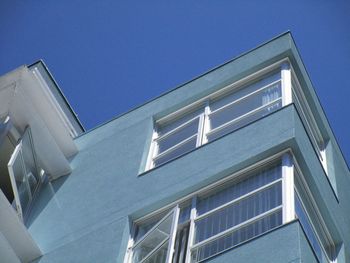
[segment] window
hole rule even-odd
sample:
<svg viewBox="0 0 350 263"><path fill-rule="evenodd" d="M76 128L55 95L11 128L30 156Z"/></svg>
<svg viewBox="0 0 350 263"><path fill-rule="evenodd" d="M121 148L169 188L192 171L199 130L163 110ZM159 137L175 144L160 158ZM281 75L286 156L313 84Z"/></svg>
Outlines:
<svg viewBox="0 0 350 263"><path fill-rule="evenodd" d="M31 202L33 199L34 195L40 184L41 180L38 170L35 153L30 132L30 128L28 127L16 147L8 163L8 169L13 191L14 195L14 200L12 204L16 210L20 218L23 220L27 213Z"/></svg>
<svg viewBox="0 0 350 263"><path fill-rule="evenodd" d="M295 167L292 156L288 151L277 156L272 157L244 171L232 175L193 194L188 198L176 203L173 209L168 208L145 218L135 221L126 260L127 263L144 262L169 263L202 262L218 254L222 253L277 227L298 218L305 232L317 259L322 263L331 262L335 257L335 250L329 233L320 213L319 213L310 193L306 194L308 189L304 182L302 177Z"/></svg>
<svg viewBox="0 0 350 263"><path fill-rule="evenodd" d="M321 133L318 127L315 119L309 106L306 102L306 99L299 82L293 73L291 81L292 83L292 99L298 111L305 126L306 131L309 135L311 142L327 174L327 168L325 152L325 142Z"/></svg>
<svg viewBox="0 0 350 263"><path fill-rule="evenodd" d="M195 220L195 227L194 244L191 249L192 261L199 262L263 233L277 226L282 224L282 207L281 166L278 165L253 175L233 185L218 191L205 198L199 198L197 205L197 216Z"/></svg>
<svg viewBox="0 0 350 263"><path fill-rule="evenodd" d="M222 136L254 121L282 107L281 75L280 71L275 71L255 81L221 94L211 96L201 102L192 109L180 114L174 118L166 118L156 123L156 135L152 143L152 148L149 169L158 166L186 153L206 143L214 140Z"/></svg>
<svg viewBox="0 0 350 263"><path fill-rule="evenodd" d="M326 227L312 197L309 193L307 186L297 169L295 171L295 214L296 218L298 218L306 236L317 258L320 263L331 262L335 259L335 246Z"/></svg>

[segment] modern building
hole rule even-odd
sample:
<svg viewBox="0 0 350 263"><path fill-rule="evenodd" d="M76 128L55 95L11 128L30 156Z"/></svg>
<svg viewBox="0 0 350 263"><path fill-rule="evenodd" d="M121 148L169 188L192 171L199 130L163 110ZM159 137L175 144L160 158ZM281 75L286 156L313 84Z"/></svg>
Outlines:
<svg viewBox="0 0 350 263"><path fill-rule="evenodd" d="M269 263L273 262L294 263L332 262L350 263L350 173L315 92L291 34L287 32L232 60L86 133L44 64L40 62L14 70L0 78L0 261L8 263L28 262L43 263L49 262L172 263L206 262Z"/></svg>

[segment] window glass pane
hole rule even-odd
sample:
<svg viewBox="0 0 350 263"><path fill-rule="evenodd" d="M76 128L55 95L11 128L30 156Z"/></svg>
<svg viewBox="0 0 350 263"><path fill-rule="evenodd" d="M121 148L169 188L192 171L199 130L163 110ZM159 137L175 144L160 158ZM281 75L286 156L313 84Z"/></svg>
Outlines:
<svg viewBox="0 0 350 263"><path fill-rule="evenodd" d="M166 261L168 246L169 242L167 241L147 259L143 262L146 263L166 263Z"/></svg>
<svg viewBox="0 0 350 263"><path fill-rule="evenodd" d="M252 218L270 210L282 204L281 182L278 183L262 191L252 195L242 200L217 211L202 219L196 222L196 230L195 243L200 242L228 229L244 222Z"/></svg>
<svg viewBox="0 0 350 263"><path fill-rule="evenodd" d="M168 161L184 154L190 151L195 148L196 148L196 142L197 138L195 137L193 138L187 142L175 149L161 157L155 159L154 162L155 166L159 166L159 165L164 163Z"/></svg>
<svg viewBox="0 0 350 263"><path fill-rule="evenodd" d="M169 121L163 124L157 124L157 131L159 136L161 136L172 130L177 127L186 122L197 116L198 116L204 112L204 107L201 107L189 112L186 112L186 114L178 118L169 120Z"/></svg>
<svg viewBox="0 0 350 263"><path fill-rule="evenodd" d="M20 204L23 212L24 214L29 203L30 197L30 195L29 190L27 186L25 174L22 163L22 158L21 151L17 156L17 157L14 161L12 167L16 183L16 185L20 201Z"/></svg>
<svg viewBox="0 0 350 263"><path fill-rule="evenodd" d="M192 262L196 262L201 261L221 252L228 249L233 247L243 242L261 234L278 226L282 224L282 213L280 209L278 212L268 215L248 225L238 229L226 235L224 235L192 251Z"/></svg>
<svg viewBox="0 0 350 263"><path fill-rule="evenodd" d="M213 101L210 106L211 110L213 111L229 103L249 94L271 83L280 79L281 79L281 77L280 72L270 76L264 77L264 79L239 89L240 90L234 90L233 92L229 93L226 95Z"/></svg>
<svg viewBox="0 0 350 263"><path fill-rule="evenodd" d="M301 224L306 235L317 257L320 262L328 262L327 258L324 253L318 240L311 223L302 205L297 193L295 193L295 212L299 220L300 224Z"/></svg>
<svg viewBox="0 0 350 263"><path fill-rule="evenodd" d="M136 242L142 237L155 225L159 222L160 218L156 217L157 218L152 218L152 220L148 222L141 225L137 225L136 228L134 240Z"/></svg>
<svg viewBox="0 0 350 263"><path fill-rule="evenodd" d="M186 206L182 208L181 207L179 218L179 224L181 224L189 220L190 220L191 206L191 204L190 204Z"/></svg>
<svg viewBox="0 0 350 263"><path fill-rule="evenodd" d="M40 180L34 157L34 152L32 143L31 138L30 131L31 130L27 129L22 138L22 150L26 173L27 178L32 194L35 190L38 185Z"/></svg>
<svg viewBox="0 0 350 263"><path fill-rule="evenodd" d="M181 142L182 141L197 133L198 131L199 118L197 118L191 122L187 125L179 130L168 136L163 139L159 139L157 142L158 142L158 147L159 149L158 154Z"/></svg>
<svg viewBox="0 0 350 263"><path fill-rule="evenodd" d="M281 97L281 93L280 82L270 87L252 95L248 97L225 108L214 113L210 117L210 121L211 129L214 129L222 125L227 122L237 118L257 108L267 104ZM268 107L268 112L271 112L273 108Z"/></svg>
<svg viewBox="0 0 350 263"><path fill-rule="evenodd" d="M153 250L168 239L171 231L173 217L173 213L172 213L166 217L156 228L149 233L147 233L147 236L139 243L134 247L133 252L133 263L139 262L143 259Z"/></svg>
<svg viewBox="0 0 350 263"><path fill-rule="evenodd" d="M280 100L268 106L263 108L258 111L239 120L223 128L208 134L207 138L209 142L221 137L244 126L262 117L267 115L280 108L281 108L281 100Z"/></svg>
<svg viewBox="0 0 350 263"><path fill-rule="evenodd" d="M213 209L221 205L231 201L241 196L250 192L267 184L281 178L282 169L280 165L273 167L268 167L257 173L231 185L227 187L223 188L208 196L203 198L200 198L197 205L197 213L200 215Z"/></svg>

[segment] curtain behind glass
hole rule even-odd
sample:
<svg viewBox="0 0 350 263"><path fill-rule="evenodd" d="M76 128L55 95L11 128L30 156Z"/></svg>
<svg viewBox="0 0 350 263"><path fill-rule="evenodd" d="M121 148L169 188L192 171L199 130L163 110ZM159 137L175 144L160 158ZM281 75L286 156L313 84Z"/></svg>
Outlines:
<svg viewBox="0 0 350 263"><path fill-rule="evenodd" d="M199 247L192 251L192 260L196 262L207 258L236 245L255 236L259 235L277 226L282 224L282 209L280 208L275 212L271 210L282 205L282 184L280 180L268 187L213 212L202 218L197 220L195 224L195 244L202 242L214 236L218 236L215 239ZM282 171L280 163L278 166L268 168L228 187L222 189L207 197L200 200L197 205L198 214L200 215L227 203L281 178ZM261 214L261 218L257 219L250 223L245 224L249 219L253 219ZM229 229L233 230L227 234L221 236L219 234ZM237 229L233 228L237 225Z"/></svg>
<svg viewBox="0 0 350 263"><path fill-rule="evenodd" d="M274 181L281 178L281 172L282 174L281 166L277 165L276 167L270 168L265 169L241 181L230 186L224 188L207 197L199 199L197 206L197 211L198 215L203 214L217 207L233 200L256 189Z"/></svg>

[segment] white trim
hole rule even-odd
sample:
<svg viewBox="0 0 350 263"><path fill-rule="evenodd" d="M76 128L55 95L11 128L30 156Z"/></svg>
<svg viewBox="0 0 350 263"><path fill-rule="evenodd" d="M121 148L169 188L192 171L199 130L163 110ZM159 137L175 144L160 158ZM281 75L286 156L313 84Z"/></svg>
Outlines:
<svg viewBox="0 0 350 263"><path fill-rule="evenodd" d="M146 170L152 169L154 166L153 160L155 156L158 151L158 145L155 140L155 137L156 139L158 135L155 129L153 129L152 135L149 152L148 153L145 169Z"/></svg>
<svg viewBox="0 0 350 263"><path fill-rule="evenodd" d="M244 100L272 86L282 82L281 78L275 80L270 83L266 84L254 91L226 104L212 112L210 109L210 100L216 99L222 96L227 96L229 92L235 91L237 89L249 84L260 81L259 77L263 77L268 74L278 69L280 70L281 65L290 63L288 57L281 60L258 71L233 83L186 106L170 114L155 121L155 126L170 122L179 117L186 115L190 110L203 111L203 112L169 131L161 136L152 138L152 145L156 140L156 145L161 140L167 137L193 122L199 117L197 133L196 148L208 142L208 135L216 132L223 128L227 127L233 123L251 115L281 100L283 105L283 100L279 98L265 105L261 106L230 121L210 131L210 115L217 113L234 104ZM150 148L152 159L147 161L146 169L151 169L156 166L154 160L162 155L158 153L159 148L158 146L157 151L153 145ZM171 148L164 150L164 153L171 150ZM282 92L282 84L280 84L281 88L281 94Z"/></svg>
<svg viewBox="0 0 350 263"><path fill-rule="evenodd" d="M172 263L173 255L175 250L174 247L176 238L178 223L180 211L179 205L178 204L175 208L173 217L172 226L169 239L168 250L167 252L166 263Z"/></svg>
<svg viewBox="0 0 350 263"><path fill-rule="evenodd" d="M20 219L23 221L24 217L23 211L18 192L18 188L17 185L13 168L14 163L17 159L17 156L21 158L20 164L21 163L23 173L23 177L25 177L23 163L21 156L19 156L22 147L22 143L20 142L16 147L13 153L10 158L9 162L8 163L8 169L11 183L13 192L14 194L14 198L16 205L16 211ZM29 187L27 184L27 180L25 180L24 185L25 183L27 188ZM28 198L28 205L30 201L29 195Z"/></svg>
<svg viewBox="0 0 350 263"><path fill-rule="evenodd" d="M204 113L204 120L203 131L202 140L202 144L204 144L208 142L208 138L207 136L210 130L210 120L209 116L211 112L211 110L209 104L209 100L207 100L207 102Z"/></svg>
<svg viewBox="0 0 350 263"><path fill-rule="evenodd" d="M294 194L294 169L293 160L289 153L285 153L282 157L282 179L283 177L282 186L282 193L283 215L283 224L285 224L295 219Z"/></svg>
<svg viewBox="0 0 350 263"><path fill-rule="evenodd" d="M281 72L282 100L282 106L284 106L288 105L292 103L292 96L291 73L290 63L286 62L281 65Z"/></svg>
<svg viewBox="0 0 350 263"><path fill-rule="evenodd" d="M197 137L196 148L201 146L203 141L204 130L205 120L205 113L202 113L200 116L198 128L197 133Z"/></svg>
<svg viewBox="0 0 350 263"><path fill-rule="evenodd" d="M186 252L185 263L191 263L191 249L190 249L193 245L194 244L195 228L195 221L197 214L197 208L196 210L197 202L197 196L194 196L192 199L191 211L190 216L190 224L188 238Z"/></svg>
<svg viewBox="0 0 350 263"><path fill-rule="evenodd" d="M37 67L32 68L32 70L34 76L38 81L40 84L41 89L46 96L46 97L53 107L59 118L63 124L69 132L70 136L73 138L77 136L78 134L74 127L69 120L55 98L43 77Z"/></svg>

